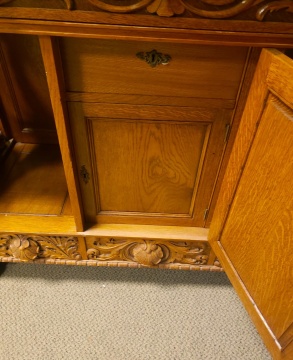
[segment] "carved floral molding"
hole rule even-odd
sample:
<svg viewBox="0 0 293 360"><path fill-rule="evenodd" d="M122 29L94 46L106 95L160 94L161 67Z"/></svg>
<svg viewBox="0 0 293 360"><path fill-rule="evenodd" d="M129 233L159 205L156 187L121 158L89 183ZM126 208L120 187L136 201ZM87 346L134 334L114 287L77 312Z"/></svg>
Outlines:
<svg viewBox="0 0 293 360"><path fill-rule="evenodd" d="M82 258L78 250L78 239L74 237L43 236L35 236L15 234L0 234L0 256L7 257L12 257L25 262L32 261L41 258L64 259L80 260Z"/></svg>
<svg viewBox="0 0 293 360"><path fill-rule="evenodd" d="M178 16L184 14L186 10L197 16L212 19L225 19L233 17L242 13L255 6L255 19L262 21L268 13L284 10L293 14L293 0L276 0L272 1L258 0L176 0L137 0L133 1L125 0L126 5L113 5L113 1L105 0L85 0L97 9L115 13L131 13L140 10L145 10L149 13L165 17ZM65 3L68 10L75 10L75 0L61 0ZM13 0L0 0L0 6L10 2ZM21 0L19 2L21 5Z"/></svg>
<svg viewBox="0 0 293 360"><path fill-rule="evenodd" d="M88 259L92 259L102 261L130 261L149 266L157 266L163 264L170 264L174 263L194 265L203 265L207 264L210 250L205 243L188 241L186 242L176 242L168 241L164 242L152 240L138 239L124 240L126 239L100 238L87 238L87 253Z"/></svg>

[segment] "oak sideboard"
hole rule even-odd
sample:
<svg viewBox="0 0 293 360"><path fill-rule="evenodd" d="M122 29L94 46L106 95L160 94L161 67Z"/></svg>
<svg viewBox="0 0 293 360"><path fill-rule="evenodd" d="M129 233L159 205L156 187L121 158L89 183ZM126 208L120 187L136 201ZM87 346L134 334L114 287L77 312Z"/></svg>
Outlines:
<svg viewBox="0 0 293 360"><path fill-rule="evenodd" d="M37 263L90 266L145 267L162 269L226 271L274 359L293 359L293 96L293 1L230 0L53 0L44 2L28 0L0 0L0 237L0 262L33 262Z"/></svg>

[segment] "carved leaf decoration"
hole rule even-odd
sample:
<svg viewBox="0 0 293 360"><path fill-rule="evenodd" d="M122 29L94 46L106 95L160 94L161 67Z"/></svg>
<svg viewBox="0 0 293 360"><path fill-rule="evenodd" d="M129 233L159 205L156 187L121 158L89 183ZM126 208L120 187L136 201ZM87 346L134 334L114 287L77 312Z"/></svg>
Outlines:
<svg viewBox="0 0 293 360"><path fill-rule="evenodd" d="M293 13L293 2L288 0L286 1L275 1L271 3L264 5L259 9L258 10L256 14L256 18L260 21L262 21L267 14L267 13L276 11L284 9L288 12L289 12Z"/></svg>
<svg viewBox="0 0 293 360"><path fill-rule="evenodd" d="M10 235L4 234L0 236L0 256L12 256L23 261L31 261L37 258L69 259L79 260L82 258L78 251L78 239L74 237L58 237L34 236L14 234Z"/></svg>
<svg viewBox="0 0 293 360"><path fill-rule="evenodd" d="M208 252L206 247L207 246L201 243L187 242L165 242L163 243L152 240L137 239L131 240L107 238L100 238L88 243L89 247L87 251L88 258L104 261L109 260L118 260L133 261L148 266L157 266L160 264L166 264L175 263L195 265L199 264L202 265L207 263L208 259Z"/></svg>
<svg viewBox="0 0 293 360"><path fill-rule="evenodd" d="M11 256L12 256L12 254L9 248L9 243L12 237L11 235L5 234L1 234L0 237L0 256L6 257Z"/></svg>
<svg viewBox="0 0 293 360"><path fill-rule="evenodd" d="M147 7L147 11L150 13L155 14L155 13L160 16L167 17L171 17L171 16L183 14L185 12L185 8L182 3L178 0L155 0Z"/></svg>
<svg viewBox="0 0 293 360"><path fill-rule="evenodd" d="M36 238L41 247L41 249L39 257L47 257L55 259L73 259L77 260L81 259L81 255L78 252L78 243L77 238L73 237L40 237L36 236Z"/></svg>
<svg viewBox="0 0 293 360"><path fill-rule="evenodd" d="M9 246L10 251L13 257L14 257L21 260L22 261L31 261L37 258L39 253L39 247L38 243L31 238L24 236L20 235L18 236L14 236L14 237L10 239Z"/></svg>
<svg viewBox="0 0 293 360"><path fill-rule="evenodd" d="M150 265L148 266L158 265L161 261L164 256L162 249L160 246L150 241L145 241L144 243L135 245L132 251L133 253L134 260L144 265Z"/></svg>
<svg viewBox="0 0 293 360"><path fill-rule="evenodd" d="M93 248L87 250L87 255L88 259L96 259L94 260L98 259L98 257L100 254L99 250L95 249L91 249Z"/></svg>
<svg viewBox="0 0 293 360"><path fill-rule="evenodd" d="M289 12L293 12L292 4L292 0L281 1L255 0L200 0L196 1L188 0L128 0L128 5L113 5L114 1L112 0L86 0L94 7L106 11L114 13L130 13L144 9L152 14L156 14L162 17L170 17L176 15L181 15L187 10L199 17L213 19L225 19L233 17L248 10L254 6L260 5L260 8L255 12L256 19L262 21L268 13L284 9ZM72 10L74 8L75 0L63 0L65 3L68 10ZM209 5L212 9L206 10L199 6L200 3ZM0 6L12 2L12 0L0 0ZM117 3L121 4L122 1Z"/></svg>

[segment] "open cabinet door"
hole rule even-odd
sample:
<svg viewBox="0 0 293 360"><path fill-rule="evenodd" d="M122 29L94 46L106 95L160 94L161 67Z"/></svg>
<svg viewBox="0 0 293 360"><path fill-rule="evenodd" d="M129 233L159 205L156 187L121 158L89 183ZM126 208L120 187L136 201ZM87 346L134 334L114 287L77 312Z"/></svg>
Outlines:
<svg viewBox="0 0 293 360"><path fill-rule="evenodd" d="M266 49L262 52L226 172L219 198L210 229L209 238L211 245L244 304L274 359L293 359L293 60L274 49Z"/></svg>

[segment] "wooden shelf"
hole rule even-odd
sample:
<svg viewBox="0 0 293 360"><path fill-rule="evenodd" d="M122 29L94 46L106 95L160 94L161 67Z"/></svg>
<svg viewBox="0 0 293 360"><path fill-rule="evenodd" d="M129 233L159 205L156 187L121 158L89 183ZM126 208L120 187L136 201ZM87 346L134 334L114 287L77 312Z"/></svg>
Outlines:
<svg viewBox="0 0 293 360"><path fill-rule="evenodd" d="M58 145L47 145L27 144L17 143L14 147L10 155L3 165L2 172L3 175L0 180L0 214L25 215L58 216L66 216L72 214L70 202L63 168L60 152Z"/></svg>

